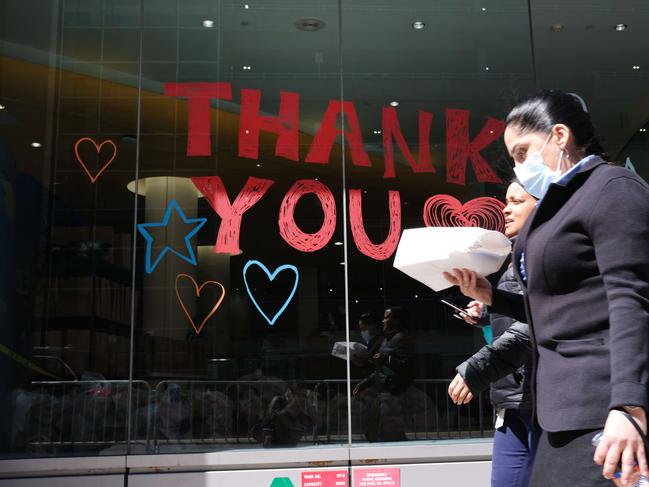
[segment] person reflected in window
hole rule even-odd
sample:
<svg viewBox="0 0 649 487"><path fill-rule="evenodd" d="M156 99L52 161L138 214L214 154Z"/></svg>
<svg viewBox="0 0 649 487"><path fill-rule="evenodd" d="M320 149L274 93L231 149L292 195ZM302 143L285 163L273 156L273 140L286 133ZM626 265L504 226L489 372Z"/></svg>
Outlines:
<svg viewBox="0 0 649 487"><path fill-rule="evenodd" d="M352 362L358 367L362 368L364 372L364 376L370 375L374 370L374 365L369 361L375 353L376 354L383 340L383 335L381 325L375 315L370 312L365 312L359 317L358 326L362 343L367 348L356 351L351 355Z"/></svg>
<svg viewBox="0 0 649 487"><path fill-rule="evenodd" d="M404 412L403 397L406 390L413 381L411 369L411 360L413 349L412 341L406 330L409 322L407 312L399 306L393 306L386 309L384 313L382 338L379 348L369 359L374 368L373 372L353 389L353 396L357 396L363 391L367 389L370 396L365 428L365 435L369 441L398 441L406 439L406 420Z"/></svg>
<svg viewBox="0 0 649 487"><path fill-rule="evenodd" d="M622 470L618 485L630 485L636 466L643 475L649 475L644 444L647 422L649 363L649 185L633 172L607 162L582 100L568 93L544 90L515 106L507 117L504 135L505 145L515 164L515 172L527 191L539 198L539 203L518 236L512 257L515 274L524 291L523 295L492 288L490 282L468 269L455 269L445 277L464 294L479 302L472 310L490 305L491 311L528 322L533 340L535 416L543 430L535 458L530 484L535 487L610 486L615 472ZM596 432L604 428L603 436L593 455L592 439Z"/></svg>
<svg viewBox="0 0 649 487"><path fill-rule="evenodd" d="M491 482L491 487L527 487L531 472L540 430L534 426L532 418L532 403L530 387L531 357L531 344L528 324L493 312L483 320L465 319L470 323L479 326L491 324L494 340L457 367L457 374L449 387L449 394L455 401L463 390L470 391L471 397L486 390L491 382L490 399L497 416L494 435ZM514 241L538 201L526 191L518 180L514 179L508 187L506 195L506 205L503 211L505 219L505 235ZM513 268L510 264L498 281L497 289L521 294L522 290L515 277ZM520 367L516 366L521 360L526 364Z"/></svg>

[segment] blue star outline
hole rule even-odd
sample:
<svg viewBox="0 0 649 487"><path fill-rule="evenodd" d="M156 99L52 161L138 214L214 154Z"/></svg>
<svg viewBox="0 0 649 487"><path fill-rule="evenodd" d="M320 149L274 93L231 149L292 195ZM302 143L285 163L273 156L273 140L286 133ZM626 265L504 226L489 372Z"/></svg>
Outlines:
<svg viewBox="0 0 649 487"><path fill-rule="evenodd" d="M196 257L192 246L190 240L202 227L208 219L204 218L188 219L178 204L175 200L171 200L168 205L162 222L150 223L142 223L137 225L138 230L147 241L146 256L145 264L147 273L151 274L166 253L170 251L189 263L193 265L197 265ZM194 224L194 227L185 235L184 239L188 256L171 247L165 246L151 265L151 258L152 248L154 240L147 228L152 227L166 227L171 217L172 210L175 210L180 216L185 224Z"/></svg>

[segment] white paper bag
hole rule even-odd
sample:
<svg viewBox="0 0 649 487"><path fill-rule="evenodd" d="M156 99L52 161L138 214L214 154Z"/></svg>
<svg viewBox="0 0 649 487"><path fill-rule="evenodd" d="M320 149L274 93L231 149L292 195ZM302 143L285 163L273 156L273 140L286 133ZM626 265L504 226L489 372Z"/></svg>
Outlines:
<svg viewBox="0 0 649 487"><path fill-rule="evenodd" d="M331 354L336 357L345 360L347 359L347 354L346 350L349 346L350 354L350 358L354 359L358 355L362 353L367 351L367 347L361 343L355 342L346 342L335 342L332 350Z"/></svg>
<svg viewBox="0 0 649 487"><path fill-rule="evenodd" d="M511 252L511 244L508 238L502 233L475 227L426 227L404 230L395 255L394 267L437 292L452 286L443 276L442 272L447 272L455 268L465 268L475 271L481 278L497 271L502 265Z"/></svg>

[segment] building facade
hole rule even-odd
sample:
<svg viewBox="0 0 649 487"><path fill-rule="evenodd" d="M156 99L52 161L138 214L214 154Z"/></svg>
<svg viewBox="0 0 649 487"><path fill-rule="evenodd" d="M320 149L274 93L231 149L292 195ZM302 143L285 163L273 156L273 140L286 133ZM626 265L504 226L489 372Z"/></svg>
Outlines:
<svg viewBox="0 0 649 487"><path fill-rule="evenodd" d="M501 200L513 170L502 140L504 116L516 100L540 88L560 89L581 95L611 157L647 178L649 174L649 32L649 4L644 0L440 0L19 0L0 1L0 348L0 486L87 485L117 486L240 485L250 486L489 485L493 414L486 394L458 408L445 393L456 366L485 343L484 333L454 318L439 299L467 302L452 289L436 293L393 267L394 257L402 230L427 226L476 226L502 230ZM400 368L372 360L356 343L373 345L365 324L380 331L386 309L398 319L403 339L397 346Z"/></svg>

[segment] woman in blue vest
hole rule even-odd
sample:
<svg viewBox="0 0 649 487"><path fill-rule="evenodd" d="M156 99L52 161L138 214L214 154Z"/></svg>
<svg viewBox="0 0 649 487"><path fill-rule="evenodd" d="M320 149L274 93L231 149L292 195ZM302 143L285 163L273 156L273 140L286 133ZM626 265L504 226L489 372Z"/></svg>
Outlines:
<svg viewBox="0 0 649 487"><path fill-rule="evenodd" d="M457 367L457 374L449 387L449 395L457 402L459 394L465 388L473 394L478 394L490 387L490 398L497 417L494 436L491 479L491 487L527 487L528 485L540 432L532 420L532 402L530 386L531 352L528 324L493 312L486 320L468 321L479 326L491 324L494 340ZM503 211L505 219L505 235L514 241L538 201L524 189L516 178L508 187L506 195L506 205ZM516 293L523 293L514 275L514 270L510 265L499 279L497 288ZM524 365L518 366L518 362L523 359L524 354L527 358Z"/></svg>

